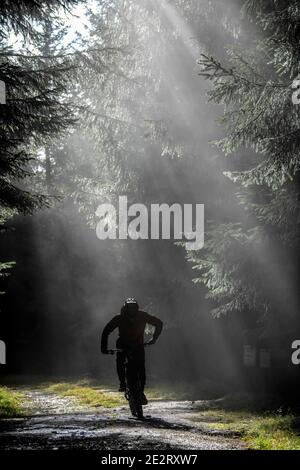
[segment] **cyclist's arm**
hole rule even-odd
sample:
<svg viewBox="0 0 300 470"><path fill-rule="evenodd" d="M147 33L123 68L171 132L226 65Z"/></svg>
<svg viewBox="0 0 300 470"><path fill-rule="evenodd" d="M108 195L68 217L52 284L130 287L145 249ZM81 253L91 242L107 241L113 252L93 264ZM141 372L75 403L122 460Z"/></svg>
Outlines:
<svg viewBox="0 0 300 470"><path fill-rule="evenodd" d="M110 333L116 329L119 325L119 315L116 316L107 324L103 330L101 338L101 352L105 354L106 352L107 354L108 337Z"/></svg>
<svg viewBox="0 0 300 470"><path fill-rule="evenodd" d="M145 317L146 323L147 323L155 327L155 331L154 332L152 341L155 342L161 333L163 326L163 322L158 318L145 312Z"/></svg>

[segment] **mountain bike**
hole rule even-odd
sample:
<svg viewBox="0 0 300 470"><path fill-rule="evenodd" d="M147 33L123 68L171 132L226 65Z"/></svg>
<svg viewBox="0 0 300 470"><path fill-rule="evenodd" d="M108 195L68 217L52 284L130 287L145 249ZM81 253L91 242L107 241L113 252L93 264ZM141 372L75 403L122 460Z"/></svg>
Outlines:
<svg viewBox="0 0 300 470"><path fill-rule="evenodd" d="M128 400L131 413L133 417L140 419L144 419L143 412L143 406L142 402L143 394L139 372L139 367L137 363L135 354L135 350L117 348L108 350L108 354L114 354L118 352L125 352L125 377L126 383L125 398ZM148 346L149 344L145 342L144 346Z"/></svg>

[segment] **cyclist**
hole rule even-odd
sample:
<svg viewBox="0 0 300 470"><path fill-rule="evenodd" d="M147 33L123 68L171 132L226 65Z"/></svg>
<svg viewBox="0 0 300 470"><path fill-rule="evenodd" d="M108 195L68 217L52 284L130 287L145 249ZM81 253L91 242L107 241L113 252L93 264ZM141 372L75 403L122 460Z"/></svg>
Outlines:
<svg viewBox="0 0 300 470"><path fill-rule="evenodd" d="M107 347L109 334L118 327L119 331L119 336L116 343L116 347L124 350L117 353L116 366L117 364L117 371L120 383L119 391L125 391L126 387L125 376L125 368L126 350L130 350L134 355L135 364L138 369L141 383L143 404L147 404L147 400L144 394L144 389L146 380L145 367L144 334L146 324L154 325L155 329L152 340L146 344L154 344L161 333L163 324L161 320L139 309L137 301L133 298L128 298L122 307L119 315L114 316L110 322L104 328L101 339L101 351L104 355L109 353Z"/></svg>

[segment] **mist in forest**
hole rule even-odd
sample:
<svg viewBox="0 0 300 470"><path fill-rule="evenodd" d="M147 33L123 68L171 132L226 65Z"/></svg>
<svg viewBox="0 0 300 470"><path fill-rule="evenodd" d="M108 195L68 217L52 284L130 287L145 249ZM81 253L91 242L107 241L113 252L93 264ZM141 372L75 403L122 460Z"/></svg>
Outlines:
<svg viewBox="0 0 300 470"><path fill-rule="evenodd" d="M43 146L35 172L34 187L54 197L55 201L52 206L24 216L17 215L7 223L8 229L2 236L1 257L16 262L11 275L5 278L1 308L5 316L2 335L7 343L7 370L12 373L64 377L89 376L110 383L117 383L114 360L100 354L100 337L105 324L118 313L127 297L135 297L142 309L163 319L164 330L156 345L146 350L148 385L168 383L188 383L205 397L244 387L248 378L243 365L243 348L249 328L256 328L256 318L244 312L218 318L210 314L213 306L204 287L191 281L196 276L191 263L187 262L184 247L175 245L174 240L99 240L96 235L96 210L100 203L116 204L120 195L126 195L130 204L205 204L205 231L211 222L241 221L246 217L234 193L234 183L223 174L234 166L212 143L222 137L224 132L218 120L223 108L208 101L207 93L212 84L200 76L198 60L202 54L213 55L223 61L227 46L244 45L255 26L241 14L241 2L173 0L118 0L110 2L93 1L81 6L63 20L69 35L54 39L56 51L64 47L80 51L95 44L104 49L101 71L80 73L69 91L75 104L90 107L79 111L79 119L72 131ZM234 165L245 169L243 154L233 156ZM77 24L83 23L87 25L82 36ZM110 346L115 347L116 333L110 337ZM280 278L281 289L285 291L285 281ZM53 19L53 35L58 27ZM27 43L29 49L41 47ZM293 296L294 286L289 284Z"/></svg>

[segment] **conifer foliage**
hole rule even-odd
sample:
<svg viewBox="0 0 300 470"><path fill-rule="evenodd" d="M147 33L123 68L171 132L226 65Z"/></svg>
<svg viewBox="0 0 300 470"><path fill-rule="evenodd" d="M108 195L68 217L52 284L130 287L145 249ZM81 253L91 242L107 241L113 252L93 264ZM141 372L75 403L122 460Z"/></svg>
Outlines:
<svg viewBox="0 0 300 470"><path fill-rule="evenodd" d="M48 204L48 199L42 194L34 193L26 180L31 174L31 163L37 154L37 150L46 139L69 128L74 122L72 105L62 98L68 78L68 72L72 66L56 60L46 64L41 57L34 54L27 54L15 44L22 44L24 48L37 32L38 24L45 21L59 9L66 9L78 2L69 0L58 1L50 0L41 2L35 1L22 0L17 2L5 1L0 3L0 79L1 83L0 126L0 223L2 227L10 216L15 213L31 212L38 207ZM0 263L0 276L4 275L13 264L12 262Z"/></svg>
<svg viewBox="0 0 300 470"><path fill-rule="evenodd" d="M17 34L18 41L23 42L23 48L32 37L37 35L37 25L46 21L53 12L59 8L66 7L73 2L68 1L64 2L31 2L24 1L20 2L2 2L0 9L0 20L2 27L0 46L0 80L5 84L6 98L5 103L1 104L0 161L0 202L3 209L21 212L28 211L48 202L43 195L33 193L22 185L22 181L30 174L30 164L35 155L35 150L42 144L44 140L69 128L74 122L74 116L72 105L67 100L62 100L62 96L68 82L68 76L72 65L64 63L61 59L45 62L41 56L33 53L27 53L12 46L11 31Z"/></svg>
<svg viewBox="0 0 300 470"><path fill-rule="evenodd" d="M202 283L208 288L208 297L215 302L214 315L218 316L233 311L255 311L265 316L267 312L279 310L288 296L288 273L297 271L295 250L299 244L299 215L300 121L300 107L292 102L292 82L300 76L300 3L296 0L247 0L242 11L260 29L253 32L253 42L245 49L236 47L229 49L223 63L207 54L200 58L201 74L213 84L208 93L210 101L223 105L224 112L221 120L225 129L225 137L216 143L220 150L229 156L239 156L239 166L233 162L234 170L223 173L235 183L238 197L246 213L245 220L238 222L227 221L220 224L216 222L207 228L205 250L197 253L188 253L188 259L193 263L198 275L194 281Z"/></svg>

